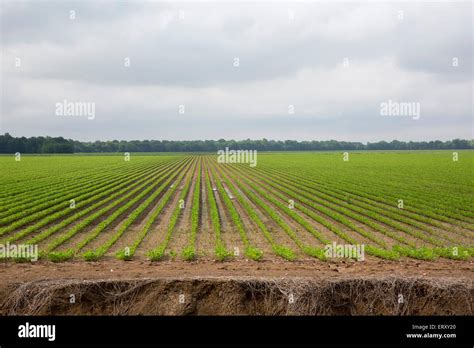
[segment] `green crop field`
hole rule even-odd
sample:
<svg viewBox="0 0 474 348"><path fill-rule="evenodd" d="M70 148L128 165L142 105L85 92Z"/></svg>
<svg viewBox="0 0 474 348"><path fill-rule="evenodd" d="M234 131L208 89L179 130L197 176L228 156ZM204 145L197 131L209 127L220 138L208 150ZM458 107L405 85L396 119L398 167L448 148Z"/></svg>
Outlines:
<svg viewBox="0 0 474 348"><path fill-rule="evenodd" d="M247 258L255 261L276 258L290 261L305 259L329 260L324 248L334 243L341 245L364 245L366 257L394 260L408 258L427 260L445 258L466 260L474 255L474 151L459 151L455 161L451 151L422 151L416 152L350 152L347 159L341 152L315 153L258 153L258 164L254 167L244 163L218 163L216 154L131 154L129 162L121 155L98 155L22 156L18 162L14 156L0 156L0 245L37 245L42 258L54 261L82 260L91 261L114 257L122 260L149 259L153 261L180 259L186 260Z"/></svg>

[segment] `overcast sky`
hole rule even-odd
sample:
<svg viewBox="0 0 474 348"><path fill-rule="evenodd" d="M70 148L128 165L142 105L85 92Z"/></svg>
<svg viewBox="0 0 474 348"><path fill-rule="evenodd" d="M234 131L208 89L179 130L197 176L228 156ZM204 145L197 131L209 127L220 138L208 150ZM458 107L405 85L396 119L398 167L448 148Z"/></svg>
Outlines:
<svg viewBox="0 0 474 348"><path fill-rule="evenodd" d="M1 4L2 34L2 71L1 133L8 132L15 136L51 135L81 140L144 139L270 139L374 141L473 138L473 30L471 2L420 3L398 2L381 3L365 2L357 3L301 2L294 4L255 2L236 3L104 2L65 3L57 2L7 2ZM419 103L421 117L387 117L380 114L381 104L390 100L394 102ZM56 115L56 104L65 101L95 103L95 118ZM125 66L126 57L130 59L130 66ZM180 113L180 105L184 105L184 113ZM291 104L295 113L288 112Z"/></svg>

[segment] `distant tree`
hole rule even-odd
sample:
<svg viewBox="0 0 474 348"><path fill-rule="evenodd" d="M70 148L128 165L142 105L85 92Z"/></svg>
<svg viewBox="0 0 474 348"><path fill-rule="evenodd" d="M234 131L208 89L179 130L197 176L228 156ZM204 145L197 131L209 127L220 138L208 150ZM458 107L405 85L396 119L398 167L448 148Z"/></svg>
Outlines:
<svg viewBox="0 0 474 348"><path fill-rule="evenodd" d="M417 150L440 149L474 149L474 140L455 139L443 142L439 140L418 142L405 142L394 140L390 142L382 141L364 144L359 142L348 142L332 140L318 141L300 141L290 140L280 141L263 139L259 140L244 139L239 141L222 139L216 140L207 140L177 141L159 140L105 141L83 142L65 139L61 137L34 137L28 138L24 137L16 138L7 133L0 135L0 153L65 153L82 152L86 153L119 152L215 152L226 147L233 149L268 151L330 151L363 150Z"/></svg>

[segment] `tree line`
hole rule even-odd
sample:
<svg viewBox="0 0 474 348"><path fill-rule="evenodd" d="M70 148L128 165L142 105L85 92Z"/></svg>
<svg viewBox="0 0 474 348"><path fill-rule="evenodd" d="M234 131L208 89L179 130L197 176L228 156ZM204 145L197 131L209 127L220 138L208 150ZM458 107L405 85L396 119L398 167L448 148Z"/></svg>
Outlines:
<svg viewBox="0 0 474 348"><path fill-rule="evenodd" d="M194 140L184 141L152 140L136 140L126 141L122 140L86 142L82 142L61 137L14 137L6 133L0 136L0 153L89 153L116 152L120 153L127 152L215 152L226 148L238 150L277 151L315 151L352 150L414 150L459 149L474 149L474 140L457 139L446 141L435 141L407 142L395 140L390 142L382 141L364 144L360 142L349 142L332 140L316 141L302 141L288 140L282 141L262 139L258 140Z"/></svg>

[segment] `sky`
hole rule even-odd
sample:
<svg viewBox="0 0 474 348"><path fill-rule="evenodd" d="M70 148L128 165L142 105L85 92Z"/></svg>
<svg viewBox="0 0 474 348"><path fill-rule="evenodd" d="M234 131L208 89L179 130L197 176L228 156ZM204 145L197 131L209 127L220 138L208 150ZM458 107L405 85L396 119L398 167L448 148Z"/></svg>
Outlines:
<svg viewBox="0 0 474 348"><path fill-rule="evenodd" d="M84 141L149 139L168 140L219 139L269 139L371 141L473 139L473 2L287 2L148 2L88 1L84 2L32 1L21 2L1 1L1 81L0 134L7 132L14 136L60 136ZM382 105L390 105L390 115L381 113Z"/></svg>

